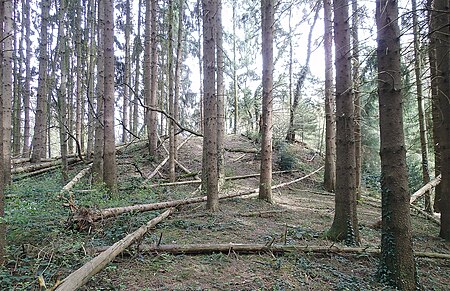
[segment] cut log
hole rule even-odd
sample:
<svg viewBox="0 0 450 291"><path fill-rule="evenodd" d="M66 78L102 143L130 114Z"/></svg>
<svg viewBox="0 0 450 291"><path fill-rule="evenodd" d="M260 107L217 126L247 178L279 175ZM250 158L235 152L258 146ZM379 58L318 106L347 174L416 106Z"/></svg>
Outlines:
<svg viewBox="0 0 450 291"><path fill-rule="evenodd" d="M66 277L56 289L60 291L67 291L76 290L88 282L90 278L100 271L110 262L128 247L135 242L143 237L145 233L146 233L157 224L172 213L175 210L172 208L167 210L163 213L150 221L132 233L128 235L85 264L77 270Z"/></svg>
<svg viewBox="0 0 450 291"><path fill-rule="evenodd" d="M45 168L31 172L20 174L18 175L14 175L12 179L13 181L17 181L25 179L29 177L32 177L45 173L55 170L60 169L60 165L56 165L51 167Z"/></svg>
<svg viewBox="0 0 450 291"><path fill-rule="evenodd" d="M423 195L430 190L435 187L440 183L441 179L441 175L438 175L436 178L426 184L421 188L411 195L410 200L410 204L411 204L421 196Z"/></svg>
<svg viewBox="0 0 450 291"><path fill-rule="evenodd" d="M90 171L92 164L89 165L89 166L81 171L69 182L62 188L61 193L66 192L71 190L76 183L86 175Z"/></svg>
<svg viewBox="0 0 450 291"><path fill-rule="evenodd" d="M184 199L148 204L142 204L122 207L110 208L101 210L93 211L82 207L72 218L72 222L78 225L79 229L83 229L90 225L94 222L103 219L105 219L129 212L142 212L162 209L203 202L207 200L206 196L201 197L196 197ZM240 192L231 193L219 196L219 199L227 199L259 193L259 188L256 188ZM320 171L323 167L323 166L318 169L304 176L292 181L272 186L272 189L276 189L296 183L305 179Z"/></svg>
<svg viewBox="0 0 450 291"><path fill-rule="evenodd" d="M281 209L283 210L275 210L259 211L243 213L239 214L240 216L245 217L263 217L272 216L275 214L283 213L287 211L286 209Z"/></svg>
<svg viewBox="0 0 450 291"><path fill-rule="evenodd" d="M139 249L143 252L153 254L168 253L176 255L183 254L190 254L194 255L199 254L224 253L241 253L248 254L263 253L267 252L275 254L294 253L322 253L359 254L376 255L380 254L380 249L371 247L339 247L335 245L330 246L286 245L242 244L230 243L228 244L205 244L169 245L140 245ZM450 254L423 252L414 252L414 256L419 257L450 260ZM95 248L96 253L106 248Z"/></svg>

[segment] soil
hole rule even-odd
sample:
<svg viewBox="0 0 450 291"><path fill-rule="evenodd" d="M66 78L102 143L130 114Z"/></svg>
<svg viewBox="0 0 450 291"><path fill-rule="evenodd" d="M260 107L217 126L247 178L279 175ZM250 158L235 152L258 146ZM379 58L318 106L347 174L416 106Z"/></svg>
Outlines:
<svg viewBox="0 0 450 291"><path fill-rule="evenodd" d="M388 288L377 282L376 274L379 259L373 255L342 254L331 252L325 254L303 253L276 256L267 252L256 255L224 254L192 255L144 254L132 250L130 255L121 256L111 265L94 277L84 289L89 290L105 290L109 289L126 290L379 290ZM207 212L203 204L180 207L177 212L158 225L152 234L147 235L142 244L155 244L161 239L161 244L235 243L288 244L323 246L344 246L322 239L321 235L331 226L334 213L334 196L322 190L320 173L296 184L273 191L275 204L264 203L256 198L238 198L220 201L220 210L215 213ZM421 289L440 290L450 288L450 263L443 260L416 258ZM449 253L449 245L437 237L438 227L421 216L413 215L414 237L414 250ZM379 203L363 200L358 207L361 241L362 247L379 247L381 232L372 226L381 218ZM323 162L319 154L301 144L290 146L290 154L297 156L296 173L274 174L273 185L293 180L307 174L320 166ZM257 154L234 151L225 151L226 176L244 175L258 172L260 161ZM200 138L192 139L178 151L179 162L192 172L201 172L202 142ZM190 197L198 185L159 187L156 192L160 201ZM259 178L250 178L239 180L228 181L223 185L221 193L257 188ZM226 138L226 149L258 149L247 137L233 135ZM274 170L278 170L278 156L274 155ZM141 171L151 172L151 168ZM259 211L262 215L253 215ZM162 182L155 179L153 183Z"/></svg>

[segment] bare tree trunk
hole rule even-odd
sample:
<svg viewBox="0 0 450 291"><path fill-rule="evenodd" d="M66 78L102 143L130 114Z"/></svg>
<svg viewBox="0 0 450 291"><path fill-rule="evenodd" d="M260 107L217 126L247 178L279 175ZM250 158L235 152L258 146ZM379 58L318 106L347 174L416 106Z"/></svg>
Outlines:
<svg viewBox="0 0 450 291"><path fill-rule="evenodd" d="M124 81L125 85L123 87L123 93L122 116L122 140L121 138L122 143L127 143L128 139L127 127L129 122L128 119L128 108L130 92L129 85L130 87L131 62L130 51L131 53L130 37L132 29L131 16L131 7L130 0L126 0L126 13L125 36L125 64Z"/></svg>
<svg viewBox="0 0 450 291"><path fill-rule="evenodd" d="M272 191L271 187L272 179L272 131L273 99L273 72L274 68L273 59L273 43L274 33L273 29L274 17L274 0L261 0L261 15L262 37L262 54L263 62L262 81L263 85L262 94L262 126L261 130L262 134L261 147L261 163L260 170L261 172L259 190L259 198L272 204Z"/></svg>
<svg viewBox="0 0 450 291"><path fill-rule="evenodd" d="M25 0L27 1L22 1L22 8L24 16L25 36L26 47L25 64L25 76L23 101L24 111L24 132L23 157L30 157L30 104L31 86L30 84L32 76L31 75L31 64L30 66L32 49L31 46L31 28L30 21L31 17L30 12L30 0Z"/></svg>
<svg viewBox="0 0 450 291"><path fill-rule="evenodd" d="M238 129L239 108L238 99L238 92L237 77L236 48L236 37L237 39L236 32L236 7L237 3L236 0L233 1L232 13L233 23L232 22L233 28L233 84L234 116L234 124L233 133L237 135Z"/></svg>
<svg viewBox="0 0 450 291"><path fill-rule="evenodd" d="M13 92L12 133L13 142L12 143L12 156L19 156L21 149L21 131L22 109L22 102L21 98L22 90L22 68L23 60L22 55L23 49L23 43L20 39L18 42L18 29L14 27L13 39L14 43L13 52L13 69L14 67L13 75L14 79ZM13 1L13 16L14 22L19 22L20 20L17 16L18 11L17 6L17 1ZM23 38L24 28L22 24L20 33ZM17 46L19 41L19 47Z"/></svg>
<svg viewBox="0 0 450 291"><path fill-rule="evenodd" d="M169 0L168 3L169 7L168 18L168 40L167 38L168 44L167 54L168 62L168 100L169 114L175 118L178 118L174 114L175 111L174 106L174 81L173 58L173 0ZM169 168L169 180L174 183L175 180L175 147L176 149L175 140L175 125L172 120L168 120L169 138L169 160L168 164Z"/></svg>
<svg viewBox="0 0 450 291"><path fill-rule="evenodd" d="M178 21L177 42L176 59L174 77L175 88L174 97L174 118L175 118L174 122L176 121L180 122L181 117L179 112L180 110L179 106L180 92L181 83L180 82L182 70L183 56L183 44L184 32L183 28L184 22L184 0L179 0L178 5L179 9L178 14ZM178 144L178 140L177 135L174 136L175 150L175 161L178 157L178 150L177 152Z"/></svg>
<svg viewBox="0 0 450 291"><path fill-rule="evenodd" d="M104 0L98 0L98 18L97 33L98 37L97 56L97 112L95 127L94 156L92 170L94 182L99 183L103 182L103 157L104 135L104 82L104 32Z"/></svg>
<svg viewBox="0 0 450 291"><path fill-rule="evenodd" d="M139 108L140 76L141 76L140 69L140 62L141 64L140 56L142 51L141 34L141 14L142 4L141 0L138 0L138 23L137 32L134 44L135 64L135 73L134 92L133 117L132 127L131 130L134 135L138 135Z"/></svg>
<svg viewBox="0 0 450 291"><path fill-rule="evenodd" d="M222 13L222 0L217 0L217 16L216 31L217 37L216 43L217 65L217 136L218 170L219 186L223 184L225 180L224 149L225 127L225 101L224 66L224 59L223 36Z"/></svg>
<svg viewBox="0 0 450 291"><path fill-rule="evenodd" d="M201 9L202 0L197 0L197 10L198 14L197 17L198 39L198 54L199 76L199 108L199 115L200 119L199 124L200 132L203 134L205 121L204 120L204 102L203 81L202 77L204 77L203 74L203 70L204 64L203 66L202 51L202 31L200 23L201 23L201 19L204 13Z"/></svg>
<svg viewBox="0 0 450 291"><path fill-rule="evenodd" d="M96 31L95 22L95 18L96 6L95 0L88 4L88 10L86 22L85 26L91 28L86 31L86 39L85 41L89 43L88 46L89 55L88 66L88 80L87 84L88 88L87 90L88 94L87 98L88 100L88 125L87 132L88 138L87 142L86 157L87 161L93 159L94 145L95 136L94 138L95 126L95 114L94 105L97 103L94 101L95 91L94 83L95 75L96 45L95 39Z"/></svg>
<svg viewBox="0 0 450 291"><path fill-rule="evenodd" d="M48 31L47 33L50 4L48 0L43 0L41 3L41 26L39 46L39 50L40 54L39 59L39 73L37 97L37 104L35 118L35 123L32 147L33 145L33 150L30 161L33 163L39 163L46 155L46 139L47 105L47 77L48 55L47 49L48 39Z"/></svg>
<svg viewBox="0 0 450 291"><path fill-rule="evenodd" d="M105 74L104 79L104 144L103 171L103 179L106 185L113 196L117 195L117 176L116 153L115 141L114 120L114 110L115 106L114 89L115 82L114 75L114 0L105 0L104 15L105 22L104 31L104 70Z"/></svg>
<svg viewBox="0 0 450 291"><path fill-rule="evenodd" d="M358 202L361 198L362 156L362 145L361 122L362 122L361 115L361 104L360 83L359 70L360 72L359 47L359 42L358 27L360 22L359 17L358 4L358 0L352 0L352 47L353 45L352 55L353 65L352 63L353 75L353 88L355 129L355 160L356 168L355 172L356 186L356 195Z"/></svg>
<svg viewBox="0 0 450 291"><path fill-rule="evenodd" d="M217 211L219 202L218 187L217 152L217 102L216 81L215 70L216 60L215 56L216 38L215 30L217 13L217 2L214 0L203 0L203 56L204 78L203 82L204 90L203 104L204 112L204 135L203 142L202 185L203 191L206 191L207 197L207 209L213 211Z"/></svg>
<svg viewBox="0 0 450 291"><path fill-rule="evenodd" d="M2 119L3 125L3 160L4 166L3 170L4 186L11 184L11 123L12 123L11 116L11 104L13 96L13 85L12 81L13 65L13 40L14 36L13 15L13 1L4 1L3 7L4 11L3 20L3 52L2 67L3 71L2 76L3 83L2 84L2 90L1 94L3 99L2 101L3 113Z"/></svg>
<svg viewBox="0 0 450 291"><path fill-rule="evenodd" d="M67 113L66 98L67 94L66 85L68 73L68 61L67 42L65 34L65 28L66 6L65 0L60 0L59 6L58 25L58 39L59 45L58 52L59 56L58 57L61 65L61 76L60 85L58 91L58 102L59 108L58 112L59 120L60 147L61 155L61 164L62 184L66 184L68 180L68 162L67 133Z"/></svg>
<svg viewBox="0 0 450 291"><path fill-rule="evenodd" d="M449 48L448 44L450 40L449 33L449 8L448 1L440 0L435 0L433 10L435 12L434 23L436 29L433 34L436 40L435 45L436 49L438 96L440 115L441 113L441 122L438 126L440 147L440 156L441 186L442 191L439 203L439 207L441 212L441 226L439 236L445 240L450 241L450 192L447 190L450 189L450 103L448 97L450 94L450 72Z"/></svg>
<svg viewBox="0 0 450 291"><path fill-rule="evenodd" d="M335 101L333 89L333 69L332 46L332 13L331 0L324 0L324 26L325 30L324 35L325 65L325 106L326 140L325 159L324 182L324 186L327 191L331 192L335 192L336 174L336 141L335 118L334 112L335 108Z"/></svg>
<svg viewBox="0 0 450 291"><path fill-rule="evenodd" d="M0 154L0 219L5 219L5 206L4 183L3 174L5 166L4 160L4 155ZM0 223L0 266L4 265L6 261L6 223ZM5 33L4 35L5 15L5 6L4 8L6 2L0 0L0 39L4 39ZM3 104L4 95L3 78L3 70L0 69L0 82L1 88L0 101L0 105ZM3 41L0 45L0 58L3 63L3 55L4 51L2 47L4 44ZM0 106L0 121L3 125L3 106ZM4 134L3 133L3 126L0 126L0 139L3 141ZM3 142L0 145L0 153L4 153L3 152Z"/></svg>
<svg viewBox="0 0 450 291"><path fill-rule="evenodd" d="M151 20L151 69L150 92L150 101L149 105L156 108L157 106L157 85L158 75L157 77L158 69L158 55L157 36L158 30L156 18L157 12L157 7L158 3L157 0L151 0L151 8L153 16ZM157 136L157 115L155 111L149 111L150 119L150 124L148 129L149 147L149 151L150 155L154 156L156 154L158 137Z"/></svg>
<svg viewBox="0 0 450 291"><path fill-rule="evenodd" d="M83 99L82 72L82 54L81 31L81 17L82 13L81 9L81 2L80 5L77 5L76 12L76 22L75 35L76 39L75 43L76 55L76 117L76 141L81 147L81 155L84 150L84 138L82 133L83 121L83 111L84 103Z"/></svg>
<svg viewBox="0 0 450 291"><path fill-rule="evenodd" d="M420 51L420 36L418 18L417 5L416 0L411 0L412 8L413 23L414 45L414 61L416 85L416 89L418 109L419 120L420 136L421 152L422 162L422 174L423 184L427 184L430 180L430 177L428 165L428 144L426 132L427 131L424 114L424 104L422 86L422 65ZM425 196L425 210L430 213L433 213L431 202L431 192L428 191Z"/></svg>
<svg viewBox="0 0 450 291"><path fill-rule="evenodd" d="M301 68L299 73L299 77L297 81L292 103L290 107L290 112L289 125L286 137L286 141L291 142L295 142L295 131L294 120L295 116L300 100L301 94L307 75L309 72L309 64L312 51L311 49L312 35L320 10L320 2L317 2L315 9L314 19L309 31L308 38L307 47L307 51L305 65ZM303 143L303 137L302 140Z"/></svg>
<svg viewBox="0 0 450 291"><path fill-rule="evenodd" d="M379 273L382 281L401 290L415 290L417 279L416 269L413 255L412 240L406 158L403 127L401 80L400 69L400 31L398 25L398 11L397 2L382 0L376 0L376 19L378 35L377 60L378 66L378 84L380 127L381 182L382 196L382 227L381 252Z"/></svg>
<svg viewBox="0 0 450 291"><path fill-rule="evenodd" d="M146 9L145 13L144 50L144 69L143 73L144 89L144 99L146 105L151 106L151 89L152 59L151 60L152 50L151 36L152 28L152 16L151 1L149 0L145 0ZM145 124L147 128L147 132L149 141L149 151L150 155L153 155L150 150L150 145L156 149L156 144L153 139L157 137L152 130L151 115L152 111L146 108L145 113Z"/></svg>
<svg viewBox="0 0 450 291"><path fill-rule="evenodd" d="M344 241L349 245L360 244L356 205L355 148L354 121L354 109L352 89L351 66L351 54L349 16L349 4L348 0L334 0L334 30L336 69L336 126L337 130L336 135L336 151L337 155L336 166L336 180L335 213L333 223L326 235L330 239L338 241Z"/></svg>
<svg viewBox="0 0 450 291"><path fill-rule="evenodd" d="M434 164L435 172L435 176L440 175L441 162L440 149L440 135L441 113L439 104L438 89L437 63L436 56L436 34L432 32L437 31L436 16L436 12L432 8L432 0L428 0L427 5L429 28L429 47L428 51L430 68L431 89L432 101L432 127L433 145L435 166ZM440 212L440 204L442 188L441 183L435 187L435 197L433 207L435 212Z"/></svg>

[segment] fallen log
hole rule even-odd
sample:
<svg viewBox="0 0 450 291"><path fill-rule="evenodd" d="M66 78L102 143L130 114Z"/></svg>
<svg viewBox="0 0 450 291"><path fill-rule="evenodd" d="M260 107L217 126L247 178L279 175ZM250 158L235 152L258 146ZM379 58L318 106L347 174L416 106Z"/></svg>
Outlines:
<svg viewBox="0 0 450 291"><path fill-rule="evenodd" d="M172 182L156 184L145 186L145 188L152 188L159 187L174 186L183 185L196 184L200 184L202 180L198 179L194 179L196 180L181 181L177 182ZM245 179L250 178L259 177L261 173L257 173L253 174L225 177L225 181L234 180ZM275 171L271 173L273 174L278 174L291 173L298 172L301 170L288 170L284 171ZM194 174L196 173L192 173L190 174Z"/></svg>
<svg viewBox="0 0 450 291"><path fill-rule="evenodd" d="M421 188L411 195L410 200L410 204L411 204L416 200L434 187L435 187L440 183L441 179L441 175L438 175L436 178L426 184Z"/></svg>
<svg viewBox="0 0 450 291"><path fill-rule="evenodd" d="M416 206L412 204L411 203L410 207L417 211L419 213L423 215L426 219L430 220L436 224L439 225L441 225L440 219L439 219L425 211Z"/></svg>
<svg viewBox="0 0 450 291"><path fill-rule="evenodd" d="M224 253L238 253L247 254L270 253L274 254L297 253L323 253L327 254L331 253L350 254L359 254L376 255L380 254L380 249L371 247L339 247L335 245L327 246L281 245L277 244L273 245L255 244L244 244L230 243L228 244L198 244L176 245L172 244L164 245L140 245L139 250L146 253L153 254L167 253L175 255L188 254L194 255L199 254ZM423 252L413 252L416 257L440 259L450 259L450 254ZM97 248L93 251L99 252L106 248Z"/></svg>
<svg viewBox="0 0 450 291"><path fill-rule="evenodd" d="M61 160L57 160L53 161L36 164L31 164L31 165L14 168L11 171L12 174L28 173L52 167L61 164ZM69 159L68 160L69 164L76 162L79 158L71 158Z"/></svg>
<svg viewBox="0 0 450 291"><path fill-rule="evenodd" d="M69 182L62 188L61 193L66 192L71 190L75 184L87 174L91 169L92 164L89 165L89 166L81 171Z"/></svg>
<svg viewBox="0 0 450 291"><path fill-rule="evenodd" d="M129 212L143 212L162 209L203 202L207 201L206 195L201 197L196 197L178 200L147 204L143 204L121 207L117 207L94 211L84 208L79 209L72 218L72 222L78 225L80 229L82 229L96 221L113 217ZM231 193L219 196L219 199L228 199L243 196L254 194L259 192L259 188L254 188L246 191ZM304 176L289 182L279 184L271 187L272 189L276 189L296 183L309 177L321 170L323 166L318 169Z"/></svg>
<svg viewBox="0 0 450 291"><path fill-rule="evenodd" d="M60 165L56 165L51 167L45 168L31 172L20 174L19 175L15 174L12 178L13 181L17 181L22 180L27 178L32 177L45 173L59 169L60 169Z"/></svg>
<svg viewBox="0 0 450 291"><path fill-rule="evenodd" d="M132 233L128 235L85 264L67 277L57 286L56 290L63 291L67 291L76 290L88 282L90 278L100 271L110 262L132 244L143 237L150 229L172 213L175 209L171 208L150 221Z"/></svg>

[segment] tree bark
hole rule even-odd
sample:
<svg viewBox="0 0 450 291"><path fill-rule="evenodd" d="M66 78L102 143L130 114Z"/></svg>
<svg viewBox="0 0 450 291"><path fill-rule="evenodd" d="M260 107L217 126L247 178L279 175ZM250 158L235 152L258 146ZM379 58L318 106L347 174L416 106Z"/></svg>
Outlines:
<svg viewBox="0 0 450 291"><path fill-rule="evenodd" d="M202 179L203 183L202 188L207 195L207 209L214 211L218 211L219 197L218 193L217 142L217 103L216 80L215 72L216 66L216 56L215 52L216 42L216 36L215 32L216 20L217 4L216 0L203 0L203 56L204 78L203 82L204 94L203 100L204 116L203 160L202 165Z"/></svg>
<svg viewBox="0 0 450 291"><path fill-rule="evenodd" d="M262 44L262 54L263 62L262 81L263 85L262 96L262 126L261 130L262 134L261 147L261 161L260 170L261 172L259 190L259 198L272 204L272 191L271 187L272 179L272 126L273 104L273 72L274 68L273 59L273 43L274 33L273 29L274 19L274 13L275 5L273 0L262 0L261 5Z"/></svg>
<svg viewBox="0 0 450 291"><path fill-rule="evenodd" d="M325 61L325 98L326 140L325 159L324 182L324 186L327 191L331 192L335 192L336 172L336 141L335 118L334 112L335 108L335 101L333 89L333 69L332 46L333 37L332 24L332 13L331 0L324 0L324 39Z"/></svg>
<svg viewBox="0 0 450 291"><path fill-rule="evenodd" d="M353 62L352 66L353 72L353 91L355 122L355 165L356 195L358 202L361 197L362 155L362 145L361 122L362 122L361 115L361 97L360 88L361 84L359 75L360 75L359 45L359 41L358 28L360 22L359 18L358 5L358 0L352 0L352 58Z"/></svg>
<svg viewBox="0 0 450 291"><path fill-rule="evenodd" d="M173 42L173 24L174 20L173 13L173 0L169 0L168 3L169 7L168 18L168 40L168 49L167 53L168 63L168 99L169 115L170 115L177 119L177 116L175 116L174 95L174 75ZM169 180L174 183L175 179L175 150L176 146L175 141L175 125L172 119L167 121L169 133L169 159L168 163L169 169Z"/></svg>
<svg viewBox="0 0 450 291"><path fill-rule="evenodd" d="M131 16L131 12L132 6L131 8L130 0L126 0L125 5L126 22L125 25L125 60L124 83L126 84L123 88L122 114L122 140L121 138L122 143L126 143L128 140L128 131L127 127L129 123L128 116L128 108L130 92L129 85L130 85L131 65L131 49L130 40L132 29Z"/></svg>
<svg viewBox="0 0 450 291"><path fill-rule="evenodd" d="M13 1L4 1L3 30L3 61L1 69L3 70L2 77L3 80L2 85L2 104L3 110L2 114L3 130L3 161L4 165L2 178L4 179L5 187L11 183L11 122L12 124L11 115L11 104L13 96L13 83L12 79L13 71L13 40L14 36L13 13Z"/></svg>
<svg viewBox="0 0 450 291"><path fill-rule="evenodd" d="M380 279L384 282L401 290L416 290L417 276L412 247L412 233L410 215L406 158L406 153L403 128L402 89L400 70L400 31L398 25L398 9L397 2L382 0L376 0L376 20L378 32L377 39L378 86L379 104L380 128L381 181L382 197L382 225L381 254L379 271Z"/></svg>
<svg viewBox="0 0 450 291"><path fill-rule="evenodd" d="M5 167L3 151L3 141L0 145L0 219L5 219L5 195L4 190L5 186L3 176L4 169ZM0 266L4 265L6 261L6 223L0 223ZM0 39L3 39L5 37L3 27L5 25L4 20L5 11L4 7L5 3L4 1L0 1L0 25L2 29L0 29ZM0 120L3 124L3 105L4 94L2 93L0 96ZM3 72L4 70L0 69L0 85L3 92ZM4 141L3 140L4 136L3 129L3 125L0 125L0 140ZM0 49L0 58L3 63L3 49ZM10 165L7 166L10 167Z"/></svg>
<svg viewBox="0 0 450 291"><path fill-rule="evenodd" d="M225 151L224 147L225 131L225 94L224 71L224 57L223 36L222 13L222 0L217 0L216 37L217 39L216 43L217 65L217 150L218 158L217 156L218 168L219 188L224 182L225 174L224 155Z"/></svg>
<svg viewBox="0 0 450 291"><path fill-rule="evenodd" d="M114 0L105 0L104 15L105 22L104 31L104 70L105 74L104 79L104 145L103 168L103 180L113 196L117 195L117 176L116 153L115 141L114 120L114 110L115 106L114 89L115 82L114 73Z"/></svg>
<svg viewBox="0 0 450 291"><path fill-rule="evenodd" d="M350 28L349 23L349 4L348 0L334 0L334 31L336 67L336 151L337 155L336 164L336 180L335 213L333 223L326 235L330 239L338 241L343 240L350 245L359 244L359 233L356 204L356 173L355 150L354 119L354 109L352 89L351 66Z"/></svg>
<svg viewBox="0 0 450 291"><path fill-rule="evenodd" d="M439 236L445 240L450 241L450 156L450 103L449 99L450 93L450 67L449 52L450 52L448 44L450 40L449 32L449 5L448 1L442 0L435 0L433 9L436 13L434 19L437 30L434 32L436 39L436 44L437 78L439 107L441 118L441 122L438 127L440 138L440 168L442 180L441 184L442 190L439 205L441 213L441 226Z"/></svg>
<svg viewBox="0 0 450 291"><path fill-rule="evenodd" d="M30 21L31 17L30 12L30 0L25 0L27 1L22 1L22 8L24 12L23 15L24 19L25 33L26 53L25 58L25 77L23 97L24 115L24 129L23 152L22 157L30 157L30 106L31 84L30 86L32 76L31 75L31 55L32 51L31 42L31 28Z"/></svg>
<svg viewBox="0 0 450 291"><path fill-rule="evenodd" d="M98 13L97 36L98 40L97 51L97 88L96 92L97 104L97 112L95 124L94 156L92 169L93 179L95 183L103 183L103 157L104 149L103 151L104 143L104 88L104 39L104 0L98 0Z"/></svg>
<svg viewBox="0 0 450 291"><path fill-rule="evenodd" d="M158 65L158 46L157 35L158 31L156 18L157 14L157 8L158 4L157 0L151 0L151 8L153 17L151 19L151 69L150 92L150 101L149 105L155 108L157 107L157 97ZM155 111L149 111L149 121L150 123L148 128L149 150L149 154L153 156L156 155L158 137L157 136L157 115Z"/></svg>

